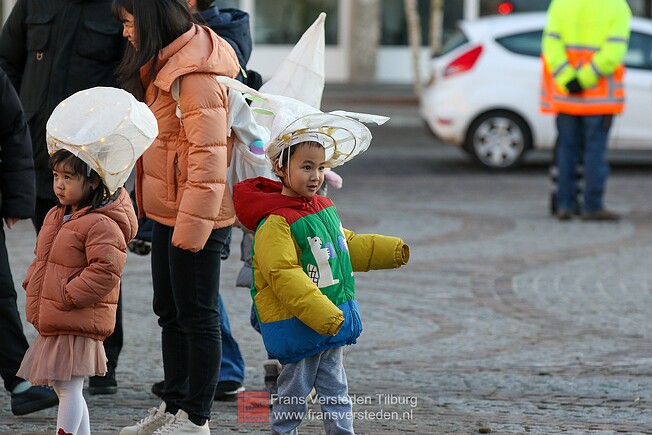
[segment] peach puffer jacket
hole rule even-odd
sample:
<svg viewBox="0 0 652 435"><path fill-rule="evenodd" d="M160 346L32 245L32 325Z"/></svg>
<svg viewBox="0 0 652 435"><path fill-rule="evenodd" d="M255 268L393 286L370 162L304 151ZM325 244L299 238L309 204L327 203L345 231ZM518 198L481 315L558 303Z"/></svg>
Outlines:
<svg viewBox="0 0 652 435"><path fill-rule="evenodd" d="M116 317L116 311L120 288L120 277L126 261L126 244L135 236L138 224L130 198L125 189L121 187L119 195L113 202L95 210L86 207L75 212L70 219L64 222L65 207L59 206L50 210L38 235L35 251L36 257L29 266L23 285L26 291L26 318L42 336L59 335L80 335L102 340L113 333Z"/></svg>
<svg viewBox="0 0 652 435"><path fill-rule="evenodd" d="M214 79L216 75L235 77L239 71L237 57L228 43L204 26L194 26L158 53L156 78L148 83L150 63L141 69L141 77L146 88L145 101L158 119L159 135L137 163L136 192L138 207L142 214L163 225L174 227L172 242L174 246L195 252L203 248L212 230L230 225L235 221L235 215L230 192L226 183L227 168L230 154L227 142L227 90ZM183 122L176 115L176 102L170 92L172 83L180 77L179 101Z"/></svg>

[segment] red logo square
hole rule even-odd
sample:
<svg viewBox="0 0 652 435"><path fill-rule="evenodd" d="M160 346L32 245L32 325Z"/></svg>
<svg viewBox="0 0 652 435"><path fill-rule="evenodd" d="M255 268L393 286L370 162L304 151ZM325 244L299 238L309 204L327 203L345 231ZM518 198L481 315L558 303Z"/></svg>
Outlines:
<svg viewBox="0 0 652 435"><path fill-rule="evenodd" d="M270 399L268 391L245 391L241 392L238 392L238 423L269 423L269 407Z"/></svg>

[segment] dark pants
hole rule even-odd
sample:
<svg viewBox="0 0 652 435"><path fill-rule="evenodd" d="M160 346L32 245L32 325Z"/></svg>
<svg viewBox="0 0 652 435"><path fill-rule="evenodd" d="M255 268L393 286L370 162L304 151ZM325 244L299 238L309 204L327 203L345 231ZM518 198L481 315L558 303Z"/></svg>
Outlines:
<svg viewBox="0 0 652 435"><path fill-rule="evenodd" d="M229 232L229 228L213 230L204 248L196 253L172 246L173 228L154 222L152 236L152 244L153 308L162 329L162 350L165 384L163 398L169 411L174 413L179 409L185 410L195 425L209 419L221 361L221 336L218 306L221 254Z"/></svg>
<svg viewBox="0 0 652 435"><path fill-rule="evenodd" d="M23 380L14 376L19 368L24 355L28 348L28 343L24 334L21 319L17 307L17 295L12 278L5 241L5 233L0 222L0 373L7 391L11 391Z"/></svg>
<svg viewBox="0 0 652 435"><path fill-rule="evenodd" d="M583 212L591 213L604 208L603 200L609 169L606 159L608 136L613 115L581 116L558 114L556 121L559 135L557 154L558 177L557 204L558 209L567 210L574 210L576 199L577 163L582 159L584 177Z"/></svg>
<svg viewBox="0 0 652 435"><path fill-rule="evenodd" d="M105 351L107 358L107 365L111 366L115 369L117 365L119 356L123 345L122 307L122 289L121 287L117 308L115 328L113 334L105 339L104 344ZM58 204L53 200L37 197L36 202L35 216L32 221L38 235L38 233L43 224L45 217L51 208Z"/></svg>

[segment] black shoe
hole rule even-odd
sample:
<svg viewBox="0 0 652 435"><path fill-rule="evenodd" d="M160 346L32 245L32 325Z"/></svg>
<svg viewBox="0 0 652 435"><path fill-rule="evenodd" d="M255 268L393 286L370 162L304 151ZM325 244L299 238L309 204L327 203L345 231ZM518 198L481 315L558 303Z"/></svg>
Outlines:
<svg viewBox="0 0 652 435"><path fill-rule="evenodd" d="M592 212L586 212L582 214L582 220L589 221L610 221L612 222L619 221L621 217L619 214L606 209L602 209Z"/></svg>
<svg viewBox="0 0 652 435"><path fill-rule="evenodd" d="M214 396L214 400L219 401L233 401L237 400L237 396L238 392L245 391L244 386L240 383L236 381L222 381L218 382Z"/></svg>
<svg viewBox="0 0 652 435"><path fill-rule="evenodd" d="M155 395L159 397L162 397L164 388L164 381L160 381L152 385L151 390L151 392Z"/></svg>
<svg viewBox="0 0 652 435"><path fill-rule="evenodd" d="M110 366L108 366L107 372L105 376L93 376L89 378L89 386L88 390L89 394L94 395L106 395L113 394L117 393L118 387L117 382L115 376L115 369Z"/></svg>
<svg viewBox="0 0 652 435"><path fill-rule="evenodd" d="M565 209L559 209L556 214L557 218L562 221L572 220L574 214L571 210Z"/></svg>
<svg viewBox="0 0 652 435"><path fill-rule="evenodd" d="M151 252L151 242L145 240L134 238L127 245L128 250L135 254L143 256L149 255Z"/></svg>
<svg viewBox="0 0 652 435"><path fill-rule="evenodd" d="M28 414L55 406L57 406L59 402L58 397L52 388L41 386L32 386L21 393L11 393L11 409L13 414L17 416Z"/></svg>

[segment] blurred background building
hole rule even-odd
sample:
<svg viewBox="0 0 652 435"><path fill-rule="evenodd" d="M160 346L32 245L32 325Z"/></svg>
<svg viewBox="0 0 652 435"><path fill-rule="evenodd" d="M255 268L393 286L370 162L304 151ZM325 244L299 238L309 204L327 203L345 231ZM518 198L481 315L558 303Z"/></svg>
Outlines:
<svg viewBox="0 0 652 435"><path fill-rule="evenodd" d="M266 78L270 77L304 31L322 11L327 12L326 27L326 80L331 83L341 83L352 82L413 83L416 77L427 78L428 62L433 47L440 43L454 30L456 22L462 19L473 19L481 16L499 13L503 14L545 10L551 0L300 0L216 0L217 5L222 8L237 7L250 13L255 46L249 66L258 71ZM419 38L421 42L417 62L413 58L413 53L408 44L409 37L406 4L413 4L418 16ZM652 17L652 0L628 0L634 15ZM2 16L6 18L16 0L2 0ZM431 22L442 23L437 28L438 32L431 32ZM419 68L419 74L415 74L415 68Z"/></svg>

